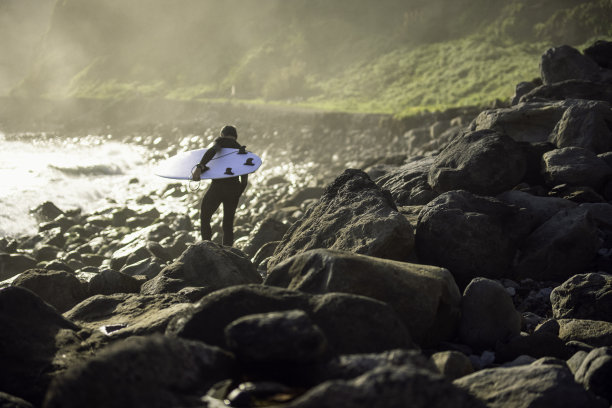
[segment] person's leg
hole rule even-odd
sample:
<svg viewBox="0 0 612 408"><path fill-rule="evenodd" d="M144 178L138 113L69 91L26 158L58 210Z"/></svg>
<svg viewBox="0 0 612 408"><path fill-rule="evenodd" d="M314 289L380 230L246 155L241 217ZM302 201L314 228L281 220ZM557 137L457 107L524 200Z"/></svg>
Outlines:
<svg viewBox="0 0 612 408"><path fill-rule="evenodd" d="M211 240L212 236L212 231L210 223L212 216L219 206L222 200L222 197L219 191L211 186L207 191L204 196L202 200L201 207L200 219L201 223L201 232L202 240Z"/></svg>
<svg viewBox="0 0 612 408"><path fill-rule="evenodd" d="M234 238L233 229L233 225L235 216L235 212L237 208L242 191L242 190L239 186L229 191L226 195L223 200L223 245L228 246L232 246Z"/></svg>

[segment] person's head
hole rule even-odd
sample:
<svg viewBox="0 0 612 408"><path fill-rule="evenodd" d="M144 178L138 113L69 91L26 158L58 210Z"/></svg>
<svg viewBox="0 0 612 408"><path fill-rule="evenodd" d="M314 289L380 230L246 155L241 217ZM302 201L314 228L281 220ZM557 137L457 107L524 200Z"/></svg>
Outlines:
<svg viewBox="0 0 612 408"><path fill-rule="evenodd" d="M235 127L230 125L226 125L221 129L220 133L222 137L232 137L236 139L238 137L236 128Z"/></svg>

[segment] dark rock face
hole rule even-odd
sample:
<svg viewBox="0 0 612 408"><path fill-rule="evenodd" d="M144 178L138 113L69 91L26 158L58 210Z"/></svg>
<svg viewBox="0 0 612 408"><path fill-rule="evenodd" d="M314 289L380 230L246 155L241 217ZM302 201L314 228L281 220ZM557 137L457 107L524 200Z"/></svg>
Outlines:
<svg viewBox="0 0 612 408"><path fill-rule="evenodd" d="M414 241L414 235L410 224L398 211L388 192L381 191L365 172L359 170L347 170L328 186L319 202L309 209L302 218L292 225L277 248L268 265L271 267L296 254L310 249L325 248L351 252L383 258L402 260L407 259L412 252Z"/></svg>
<svg viewBox="0 0 612 408"><path fill-rule="evenodd" d="M63 317L53 308L29 290L19 287L9 287L0 290L0 345L0 359L2 366L0 373L0 387L3 391L24 399L36 405L40 404L52 374L53 369L51 363L57 350L56 337L61 331L75 331L79 328Z"/></svg>
<svg viewBox="0 0 612 408"><path fill-rule="evenodd" d="M544 165L543 172L550 185L556 185L565 183L576 186L588 186L596 189L601 188L604 184L612 175L612 169L606 162L591 151L578 147L567 147L560 149L556 149L546 153L543 156Z"/></svg>
<svg viewBox="0 0 612 408"><path fill-rule="evenodd" d="M573 209L562 210L540 226L525 239L520 248L515 265L515 273L517 278L530 278L541 281L550 280L560 282L574 274L583 272L595 257L600 246L597 227L589 213L585 208L578 207Z"/></svg>
<svg viewBox="0 0 612 408"><path fill-rule="evenodd" d="M556 319L579 319L598 320L612 322L612 275L604 273L587 273L573 276L552 291L551 296L553 315Z"/></svg>
<svg viewBox="0 0 612 408"><path fill-rule="evenodd" d="M529 365L506 368L495 368L482 370L454 381L454 385L467 391L475 397L487 402L487 407L523 407L544 408L553 407L598 407L605 408L607 404L586 391L582 386L575 382L572 374L568 368L560 365L543 365L537 361Z"/></svg>
<svg viewBox="0 0 612 408"><path fill-rule="evenodd" d="M461 307L461 323L459 327L459 335L463 343L477 349L493 349L497 342L504 342L520 333L521 325L521 316L515 309L511 297L500 283L484 278L476 278L469 283L464 292Z"/></svg>
<svg viewBox="0 0 612 408"><path fill-rule="evenodd" d="M428 182L427 179L430 168L434 161L434 157L428 157L409 162L386 173L374 181L385 190L389 190L396 204L401 206L414 205L422 205L427 203L437 196L438 193L434 192Z"/></svg>
<svg viewBox="0 0 612 408"><path fill-rule="evenodd" d="M542 56L540 64L540 71L543 83L547 85L562 81L573 79L588 80L588 81L599 82L600 78L600 67L591 59L583 55L577 50L569 46L565 45L564 46L552 48L546 51Z"/></svg>
<svg viewBox="0 0 612 408"><path fill-rule="evenodd" d="M579 366L575 374L576 381L584 386L588 390L601 397L606 399L608 403L612 403L612 389L609 384L612 384L612 348L608 347L604 347L595 349L588 353Z"/></svg>
<svg viewBox="0 0 612 408"><path fill-rule="evenodd" d="M42 269L31 269L20 275L13 283L14 286L23 287L30 290L40 297L40 298L54 307L61 313L65 312L87 297L86 285L80 281L74 274L64 271L50 271Z"/></svg>
<svg viewBox="0 0 612 408"><path fill-rule="evenodd" d="M443 268L386 260L343 252L319 249L308 251L290 258L273 268L263 284L316 294L335 292L351 293L370 297L388 303L396 311L415 341L420 344L434 345L443 340L450 340L453 336L459 320L461 295L450 273Z"/></svg>
<svg viewBox="0 0 612 408"><path fill-rule="evenodd" d="M146 295L162 293L175 293L184 288L189 286L206 288L210 291L233 285L261 282L261 278L250 261L238 252L209 241L203 241L192 245L173 263L164 268L157 276L143 284L141 293Z"/></svg>
<svg viewBox="0 0 612 408"><path fill-rule="evenodd" d="M138 293L140 290L141 282L134 278L124 273L118 272L111 269L106 269L95 275L89 282L88 288L89 296L100 295L109 295L117 293Z"/></svg>
<svg viewBox="0 0 612 408"><path fill-rule="evenodd" d="M424 263L442 266L450 271L460 287L464 287L475 277L499 278L507 275L521 238L527 235L530 223L525 214L516 207L508 205L492 198L476 196L466 191L453 191L443 194L431 202L422 209L419 218L416 235L416 246L419 260Z"/></svg>
<svg viewBox="0 0 612 408"><path fill-rule="evenodd" d="M493 195L512 188L522 180L526 170L526 161L521 147L512 139L504 134L489 130L478 131L465 133L451 141L446 147L436 158L429 172L428 181L434 190L440 192L455 190L467 190L475 194L488 195Z"/></svg>
<svg viewBox="0 0 612 408"><path fill-rule="evenodd" d="M327 338L330 352L338 354L377 352L398 348L412 348L412 344L408 331L391 307L382 302L360 296L336 293L324 295L311 295L291 290L259 285L242 285L227 288L211 293L200 300L193 309L171 323L166 331L185 338L203 341L209 344L226 347L224 335L225 327L237 319L248 315L293 310L303 310L323 332Z"/></svg>
<svg viewBox="0 0 612 408"><path fill-rule="evenodd" d="M545 197L537 196L524 192L516 190L511 190L498 195L497 199L506 203L525 209L532 219L534 227L539 226L551 218L561 210L573 208L577 207L577 204L568 200L556 197Z"/></svg>
<svg viewBox="0 0 612 408"><path fill-rule="evenodd" d="M289 225L283 223L272 217L267 217L255 226L249 237L249 244L244 248L244 252L251 257L264 245L269 242L281 240L286 232L289 228Z"/></svg>
<svg viewBox="0 0 612 408"><path fill-rule="evenodd" d="M148 337L134 337L108 347L94 357L80 365L72 367L54 380L50 387L45 400L45 408L96 407L143 407L198 406L199 399L215 382L229 377L234 364L232 356L223 350L197 342L188 341L178 338L157 335Z"/></svg>
<svg viewBox="0 0 612 408"><path fill-rule="evenodd" d="M37 263L36 259L28 255L18 253L6 254L0 253L0 280L5 280L13 277L18 274L35 267Z"/></svg>
<svg viewBox="0 0 612 408"><path fill-rule="evenodd" d="M48 200L37 207L30 210L30 213L40 221L50 221L65 213L60 209L53 203Z"/></svg>
<svg viewBox="0 0 612 408"><path fill-rule="evenodd" d="M612 103L612 86L607 84L600 83L583 80L577 80L571 79L551 84L542 85L521 96L520 103L531 102L538 102L546 100L557 100L576 99L600 101Z"/></svg>
<svg viewBox="0 0 612 408"><path fill-rule="evenodd" d="M277 312L249 315L240 318L229 324L225 329L226 342L230 350L234 352L240 361L255 363L309 363L314 362L322 356L326 350L327 341L322 331L310 319L306 313L300 310Z"/></svg>
<svg viewBox="0 0 612 408"><path fill-rule="evenodd" d="M612 42L608 41L599 40L584 50L584 54L590 58L594 61L601 67L609 69L612 69Z"/></svg>
<svg viewBox="0 0 612 408"><path fill-rule="evenodd" d="M597 154L606 152L612 150L612 111L609 103L594 101L579 101L574 105L569 107L564 113L561 119L555 127L550 137L550 141L555 144L558 148L573 147L580 147L591 151Z"/></svg>

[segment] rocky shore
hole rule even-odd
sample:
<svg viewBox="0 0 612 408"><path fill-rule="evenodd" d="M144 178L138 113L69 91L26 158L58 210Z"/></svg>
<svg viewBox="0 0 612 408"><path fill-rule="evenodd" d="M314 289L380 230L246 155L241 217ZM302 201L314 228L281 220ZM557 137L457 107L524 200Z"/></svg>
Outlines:
<svg viewBox="0 0 612 408"><path fill-rule="evenodd" d="M40 221L38 235L0 238L0 407L348 407L610 407L612 399L612 43L598 42L582 52L566 46L546 50L541 59L541 78L518 84L511 106L441 118L401 131L371 116L347 125L341 119L271 124L253 115L238 124L251 149L268 156L269 171L262 170L237 212L235 248L218 245L220 219L215 217L213 242L197 240L198 194L191 194L186 185L175 184L87 214L45 202L31 211ZM195 133L202 122L125 134L122 141L149 146L153 161L213 139L215 130ZM184 206L185 212L160 211L159 203L172 198Z"/></svg>

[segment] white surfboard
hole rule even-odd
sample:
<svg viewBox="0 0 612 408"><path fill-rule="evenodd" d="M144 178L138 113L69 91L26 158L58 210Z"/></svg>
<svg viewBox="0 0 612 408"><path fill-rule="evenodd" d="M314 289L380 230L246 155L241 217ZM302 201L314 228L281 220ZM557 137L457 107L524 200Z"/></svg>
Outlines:
<svg viewBox="0 0 612 408"><path fill-rule="evenodd" d="M233 177L251 173L255 171L261 166L262 162L261 158L255 154L246 150L229 148L222 148L215 155L206 165L209 168L202 172L200 179L217 179ZM190 180L194 168L200 161L209 148L204 148L180 153L160 162L155 171L156 175L161 177L175 179Z"/></svg>

